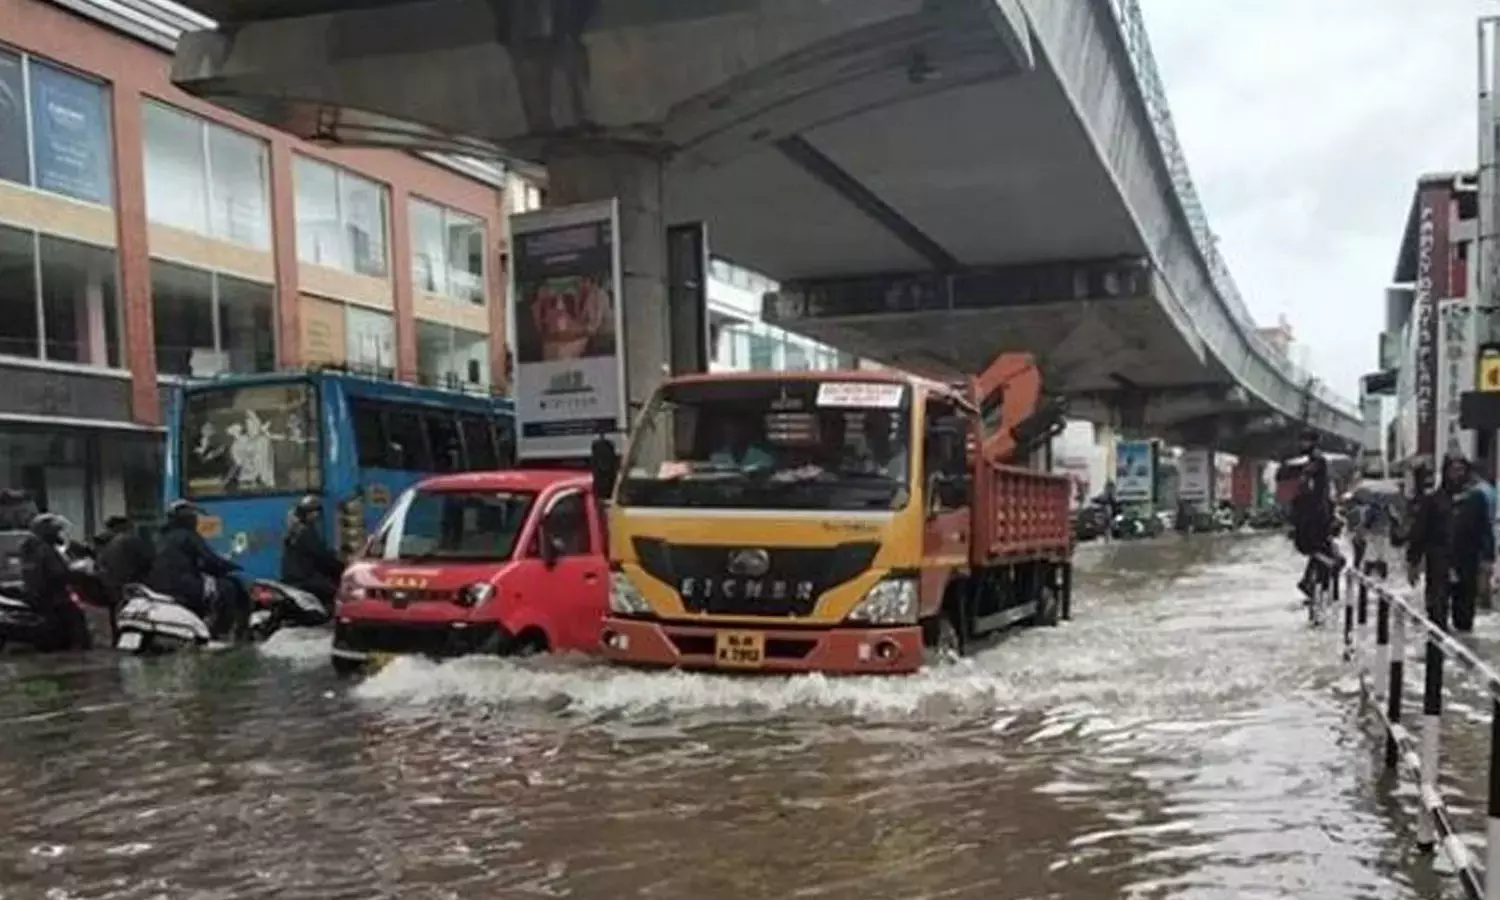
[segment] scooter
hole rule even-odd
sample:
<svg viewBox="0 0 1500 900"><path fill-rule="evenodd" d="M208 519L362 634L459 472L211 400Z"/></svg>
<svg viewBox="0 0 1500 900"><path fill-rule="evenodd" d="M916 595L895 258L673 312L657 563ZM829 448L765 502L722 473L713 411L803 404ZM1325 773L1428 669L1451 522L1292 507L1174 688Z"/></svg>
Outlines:
<svg viewBox="0 0 1500 900"><path fill-rule="evenodd" d="M137 584L124 587L124 598L117 620L116 650L141 655L165 653L188 647L207 647L214 643L211 625L174 597ZM249 635L251 642L262 642L284 627L316 627L327 624L332 614L317 597L308 592L277 581L258 579L249 585L251 604ZM210 607L218 609L218 605L210 587Z"/></svg>

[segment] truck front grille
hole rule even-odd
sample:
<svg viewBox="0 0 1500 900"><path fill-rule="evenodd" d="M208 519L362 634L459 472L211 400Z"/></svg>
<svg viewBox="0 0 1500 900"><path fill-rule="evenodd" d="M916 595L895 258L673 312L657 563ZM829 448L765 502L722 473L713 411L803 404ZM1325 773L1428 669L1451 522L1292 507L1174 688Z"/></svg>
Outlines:
<svg viewBox="0 0 1500 900"><path fill-rule="evenodd" d="M648 574L674 587L687 610L701 614L782 617L804 617L812 614L820 597L827 591L853 579L869 569L880 547L876 542L848 543L826 548L755 547L670 543L658 539L636 538L632 542L640 564ZM747 550L763 552L768 566L762 574L735 570L731 563L735 555Z"/></svg>

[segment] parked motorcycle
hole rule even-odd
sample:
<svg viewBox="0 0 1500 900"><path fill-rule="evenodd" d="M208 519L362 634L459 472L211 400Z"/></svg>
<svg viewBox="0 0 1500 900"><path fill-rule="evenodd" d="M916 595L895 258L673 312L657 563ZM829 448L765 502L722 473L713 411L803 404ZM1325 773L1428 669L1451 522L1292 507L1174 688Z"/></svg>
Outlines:
<svg viewBox="0 0 1500 900"><path fill-rule="evenodd" d="M20 546L30 532L22 530L0 531L0 649L9 646L37 647L50 639L51 631L47 621L26 597L21 581ZM69 600L85 615L90 608L107 610L109 606L102 584L98 579L92 553L83 545L73 544L62 550L75 577L69 589Z"/></svg>
<svg viewBox="0 0 1500 900"><path fill-rule="evenodd" d="M118 635L115 646L118 650L139 655L147 655L170 652L188 647L206 647L214 641L211 624L175 598L142 585L132 584L124 587L124 600L117 618ZM326 625L331 619L331 611L316 597L310 593L283 583L260 578L249 585L251 604L249 635L252 642L264 641L284 627L315 627ZM220 607L211 597L210 606L216 610Z"/></svg>

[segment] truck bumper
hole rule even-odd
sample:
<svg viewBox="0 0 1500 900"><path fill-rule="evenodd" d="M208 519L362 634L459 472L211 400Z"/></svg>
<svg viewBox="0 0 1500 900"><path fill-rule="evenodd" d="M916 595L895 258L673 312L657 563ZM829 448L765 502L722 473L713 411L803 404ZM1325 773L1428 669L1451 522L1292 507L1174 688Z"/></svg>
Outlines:
<svg viewBox="0 0 1500 900"><path fill-rule="evenodd" d="M918 625L882 628L768 629L741 626L717 627L606 617L600 630L599 651L604 658L622 664L736 672L816 672L834 674L900 674L918 671L924 663L922 631ZM758 659L747 659L742 653L737 661L722 655L725 642L731 637L759 648Z"/></svg>

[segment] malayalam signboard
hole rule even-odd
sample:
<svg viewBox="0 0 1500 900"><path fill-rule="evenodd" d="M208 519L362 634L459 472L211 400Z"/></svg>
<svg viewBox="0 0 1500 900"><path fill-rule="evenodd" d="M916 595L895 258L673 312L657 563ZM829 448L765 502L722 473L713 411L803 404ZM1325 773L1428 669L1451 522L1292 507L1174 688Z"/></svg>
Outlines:
<svg viewBox="0 0 1500 900"><path fill-rule="evenodd" d="M586 457L596 436L621 434L627 427L624 358L620 337L623 330L616 200L518 214L511 217L511 299L515 336L515 399L518 430L517 451L520 459L552 459Z"/></svg>
<svg viewBox="0 0 1500 900"><path fill-rule="evenodd" d="M1154 449L1151 441L1120 441L1116 447L1115 498L1122 503L1150 503L1154 501L1155 469Z"/></svg>
<svg viewBox="0 0 1500 900"><path fill-rule="evenodd" d="M1474 434L1463 429L1461 423L1462 395L1474 389L1474 338L1473 305L1465 298L1443 300L1439 307L1440 338L1439 342L1438 407L1436 413L1438 441L1437 449L1443 454L1458 453L1472 459L1474 452Z"/></svg>

